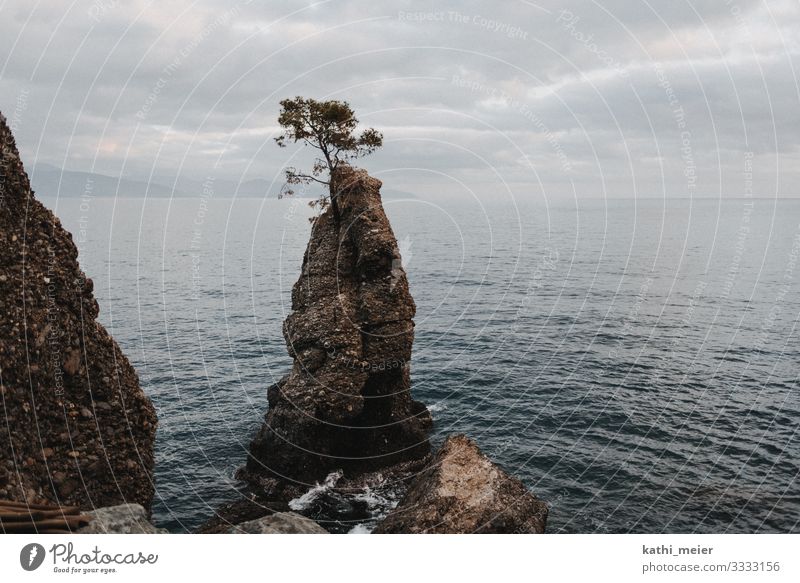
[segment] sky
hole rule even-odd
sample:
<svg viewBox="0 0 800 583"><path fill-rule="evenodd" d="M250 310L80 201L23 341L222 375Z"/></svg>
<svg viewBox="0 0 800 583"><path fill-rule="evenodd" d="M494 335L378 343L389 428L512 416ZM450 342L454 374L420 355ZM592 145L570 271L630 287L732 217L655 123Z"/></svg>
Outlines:
<svg viewBox="0 0 800 583"><path fill-rule="evenodd" d="M171 177L274 180L277 193L284 166L308 164L309 149L276 147L278 101L295 95L349 101L363 124L383 131L385 147L360 164L397 190L428 195L505 194L536 199L566 197L770 197L800 195L800 85L798 81L800 5L796 0L734 0L474 1L283 1L0 0L0 108L11 124L27 167L40 163L140 180L165 180Z"/></svg>

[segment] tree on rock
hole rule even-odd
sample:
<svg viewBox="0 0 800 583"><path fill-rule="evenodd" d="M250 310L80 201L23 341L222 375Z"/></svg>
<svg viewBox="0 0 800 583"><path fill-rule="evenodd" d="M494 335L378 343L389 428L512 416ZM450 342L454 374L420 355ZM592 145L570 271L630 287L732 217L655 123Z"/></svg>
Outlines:
<svg viewBox="0 0 800 583"><path fill-rule="evenodd" d="M299 97L280 101L281 109L278 121L284 132L274 140L281 147L286 147L289 142L302 142L320 151L319 155L315 160L310 171L302 171L293 167L285 168L286 182L284 194L290 195L294 193L291 185L317 183L327 186L327 193L319 200L311 204L319 203L324 207L330 201L335 219L339 220L339 210L336 198L335 186L331 178L337 167L372 153L382 145L383 137L380 132L372 128L365 129L357 136L355 132L358 125L354 112L347 102L337 100L321 101Z"/></svg>

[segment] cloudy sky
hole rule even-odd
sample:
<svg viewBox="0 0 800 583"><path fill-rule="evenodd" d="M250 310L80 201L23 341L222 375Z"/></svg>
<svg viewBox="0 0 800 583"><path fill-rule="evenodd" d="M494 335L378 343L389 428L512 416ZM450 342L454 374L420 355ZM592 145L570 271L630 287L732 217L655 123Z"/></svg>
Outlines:
<svg viewBox="0 0 800 583"><path fill-rule="evenodd" d="M306 161L308 152L278 149L273 143L279 99L294 95L348 100L364 123L384 131L386 147L363 164L398 190L431 194L473 191L488 195L501 189L527 197L710 196L789 196L800 194L800 88L796 69L800 47L800 6L796 0L690 0L448 1L265 1L75 0L0 0L0 107L12 125L26 163L42 162L65 168L141 179L186 176L241 180L278 177L283 165Z"/></svg>

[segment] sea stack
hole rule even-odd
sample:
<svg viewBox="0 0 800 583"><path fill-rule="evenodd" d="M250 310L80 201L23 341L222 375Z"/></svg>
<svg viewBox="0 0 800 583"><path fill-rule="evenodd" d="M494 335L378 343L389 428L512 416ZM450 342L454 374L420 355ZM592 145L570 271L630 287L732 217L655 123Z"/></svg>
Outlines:
<svg viewBox="0 0 800 583"><path fill-rule="evenodd" d="M340 212L337 220L330 205L315 221L304 257L301 276L292 289L292 312L283 323L287 350L294 360L292 372L268 390L269 407L262 427L253 441L244 477L262 486L273 481L305 486L321 480L330 472L343 469L346 478L405 462L428 460L430 449L428 437L432 421L427 407L411 398L410 363L414 333L415 304L410 294L396 239L382 207L380 192L381 182L361 170L344 167L337 169L332 178Z"/></svg>
<svg viewBox="0 0 800 583"><path fill-rule="evenodd" d="M0 400L3 422L0 432L0 498L29 503L53 503L90 509L126 503L139 503L149 512L153 495L153 451L157 419L152 405L141 389L133 367L104 327L96 321L99 309L93 294L93 283L78 267L78 252L70 234L62 228L59 219L35 198L6 119L0 115L0 284Z"/></svg>

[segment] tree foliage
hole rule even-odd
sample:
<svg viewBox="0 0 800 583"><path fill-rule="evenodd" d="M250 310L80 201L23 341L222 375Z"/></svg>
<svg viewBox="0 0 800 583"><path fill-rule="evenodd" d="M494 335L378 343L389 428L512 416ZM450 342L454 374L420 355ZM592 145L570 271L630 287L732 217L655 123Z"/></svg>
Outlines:
<svg viewBox="0 0 800 583"><path fill-rule="evenodd" d="M301 142L319 151L310 170L304 171L291 167L285 169L286 183L283 193L289 195L293 194L292 185L317 183L327 186L327 191L318 202L324 207L329 200L333 206L334 216L338 218L339 212L331 176L340 165L349 164L354 160L369 155L383 145L383 135L373 128L368 128L356 134L358 121L352 109L347 102L337 100L321 101L299 97L280 101L281 109L278 121L284 132L274 140L281 147L286 147L290 143Z"/></svg>

